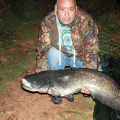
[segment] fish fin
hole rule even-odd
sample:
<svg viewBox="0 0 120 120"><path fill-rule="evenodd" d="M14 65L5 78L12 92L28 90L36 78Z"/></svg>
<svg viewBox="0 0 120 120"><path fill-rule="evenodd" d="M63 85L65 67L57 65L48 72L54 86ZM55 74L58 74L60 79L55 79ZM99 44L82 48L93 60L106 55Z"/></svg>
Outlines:
<svg viewBox="0 0 120 120"><path fill-rule="evenodd" d="M62 102L62 97L58 96L54 96L50 95L48 96L50 97L52 102L55 104L61 104Z"/></svg>
<svg viewBox="0 0 120 120"><path fill-rule="evenodd" d="M66 95L68 96L64 96L71 102L75 101L74 100L74 96L72 95Z"/></svg>

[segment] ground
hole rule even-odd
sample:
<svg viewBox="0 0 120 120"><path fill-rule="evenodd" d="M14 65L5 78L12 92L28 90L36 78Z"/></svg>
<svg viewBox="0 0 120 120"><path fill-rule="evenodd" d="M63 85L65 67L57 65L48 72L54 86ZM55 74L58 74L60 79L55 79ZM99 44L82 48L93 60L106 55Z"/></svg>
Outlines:
<svg viewBox="0 0 120 120"><path fill-rule="evenodd" d="M75 95L75 99L74 102L70 102L65 98L63 98L63 100L62 104L58 105L53 104L50 99L48 94L44 94L34 93L28 92L22 89L20 83L24 76L35 73L35 62L36 64L35 58L32 64L31 64L28 70L23 70L22 73L17 76L14 81L10 81L10 79L7 83L6 81L7 91L4 91L4 90L0 92L0 120L92 120L93 118L94 104L95 104L91 97L85 97L80 93ZM29 52L25 52L28 51L27 49L35 47L34 41L38 39L36 37L35 40L27 40L29 41L21 40L13 40L11 41L18 45L17 47L10 49L14 52L19 52L19 54L22 53L22 55L26 55L26 56L31 53ZM7 62L5 57L2 57L2 61L6 61Z"/></svg>
<svg viewBox="0 0 120 120"><path fill-rule="evenodd" d="M50 99L48 94L31 93L26 91L21 88L20 82L26 73L23 73L23 74L17 77L15 82L7 82L6 85L9 86L7 92L3 91L0 94L0 111L1 109L0 116L0 120L91 120L93 119L92 116L94 108L94 104L93 100L89 97L84 97L82 96L84 95L80 94L75 95L75 99L74 102L69 102L67 99L63 98L63 100L62 104L58 105L53 104ZM33 70L31 69L34 73L34 68Z"/></svg>

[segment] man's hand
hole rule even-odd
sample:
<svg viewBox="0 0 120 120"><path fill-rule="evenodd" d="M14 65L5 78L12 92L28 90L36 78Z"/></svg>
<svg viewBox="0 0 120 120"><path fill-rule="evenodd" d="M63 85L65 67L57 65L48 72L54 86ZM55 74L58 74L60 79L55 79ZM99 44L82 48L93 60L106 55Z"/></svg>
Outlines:
<svg viewBox="0 0 120 120"><path fill-rule="evenodd" d="M81 91L81 93L90 94L92 94L88 91L89 90L85 88L87 87L83 87Z"/></svg>

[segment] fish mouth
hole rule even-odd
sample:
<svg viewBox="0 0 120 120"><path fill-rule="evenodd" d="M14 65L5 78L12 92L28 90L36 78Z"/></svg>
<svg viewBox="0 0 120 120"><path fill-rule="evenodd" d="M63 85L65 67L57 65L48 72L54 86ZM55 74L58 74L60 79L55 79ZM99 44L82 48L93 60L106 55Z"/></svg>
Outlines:
<svg viewBox="0 0 120 120"><path fill-rule="evenodd" d="M49 90L50 86L50 84L46 85L40 85L35 82L37 81L32 82L34 83L28 82L24 77L23 80L21 82L22 89L23 88L26 90L33 92L45 93Z"/></svg>
<svg viewBox="0 0 120 120"><path fill-rule="evenodd" d="M33 91L34 92L38 90L36 90L32 87L31 83L27 81L27 80L23 78L23 81L22 79L21 84L22 88L23 88L29 91Z"/></svg>

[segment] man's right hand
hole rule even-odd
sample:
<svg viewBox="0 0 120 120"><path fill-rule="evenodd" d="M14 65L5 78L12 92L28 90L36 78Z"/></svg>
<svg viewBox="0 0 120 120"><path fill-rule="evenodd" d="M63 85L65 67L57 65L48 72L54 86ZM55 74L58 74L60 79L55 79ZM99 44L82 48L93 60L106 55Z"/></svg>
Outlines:
<svg viewBox="0 0 120 120"><path fill-rule="evenodd" d="M83 87L81 91L81 93L90 94L91 94L87 88L85 87Z"/></svg>

